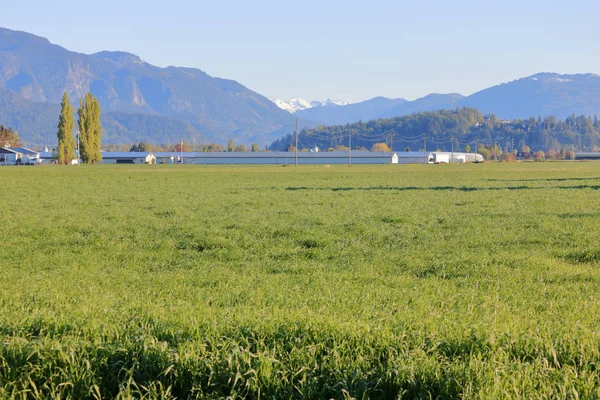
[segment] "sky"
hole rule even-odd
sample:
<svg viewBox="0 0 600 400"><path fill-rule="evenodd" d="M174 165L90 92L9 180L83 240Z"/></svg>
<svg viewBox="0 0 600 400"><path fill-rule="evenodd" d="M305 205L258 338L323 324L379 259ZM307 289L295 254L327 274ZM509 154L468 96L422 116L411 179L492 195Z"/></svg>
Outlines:
<svg viewBox="0 0 600 400"><path fill-rule="evenodd" d="M596 42L600 32L597 16L600 12L600 0L505 0L501 1L395 0L276 0L106 0L91 2L68 0L0 0L0 26L39 35L72 51L91 53L107 50L132 52L151 64L164 67L172 65L198 68L214 76L233 79L270 98L320 100L327 98L356 102L378 96L413 100L431 93L459 93L467 95L494 85L542 72L575 73L600 73L600 47Z"/></svg>

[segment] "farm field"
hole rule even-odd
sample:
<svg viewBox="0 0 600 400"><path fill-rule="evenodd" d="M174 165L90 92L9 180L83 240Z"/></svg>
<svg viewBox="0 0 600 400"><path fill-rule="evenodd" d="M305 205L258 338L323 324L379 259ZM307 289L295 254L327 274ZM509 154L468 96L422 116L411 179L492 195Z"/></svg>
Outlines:
<svg viewBox="0 0 600 400"><path fill-rule="evenodd" d="M151 165L147 166L15 167L0 168L4 189L0 195L0 398L312 398L600 398L600 163L559 162L460 165L304 166L299 167Z"/></svg>

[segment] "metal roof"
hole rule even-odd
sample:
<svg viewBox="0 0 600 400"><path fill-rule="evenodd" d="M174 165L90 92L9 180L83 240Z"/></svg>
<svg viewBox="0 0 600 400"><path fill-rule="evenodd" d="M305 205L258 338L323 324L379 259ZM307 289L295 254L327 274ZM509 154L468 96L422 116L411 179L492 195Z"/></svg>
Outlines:
<svg viewBox="0 0 600 400"><path fill-rule="evenodd" d="M9 148L16 151L17 152L22 154L35 155L39 154L40 153L33 150L25 148Z"/></svg>
<svg viewBox="0 0 600 400"><path fill-rule="evenodd" d="M266 158L270 159L277 158L295 158L295 152L284 151L286 152L271 151L273 152L173 152L158 152L152 153L158 158L168 158L173 157L176 159L181 156L184 158L203 158L207 159L216 158L252 159L261 158ZM309 158L347 158L349 153L346 149L345 151L319 152L298 152L298 157L306 159ZM390 158L390 152L373 152L362 150L352 150L351 155L352 158ZM433 153L444 154L453 154L450 152L430 152L432 151L422 152L417 151L411 152L395 152L392 152L400 158L422 158ZM466 154L470 154L475 155L475 153L470 153L454 152L455 156Z"/></svg>
<svg viewBox="0 0 600 400"><path fill-rule="evenodd" d="M182 152L155 152L154 155L158 158L168 158L172 157L177 158L183 155L183 158L236 158L240 159L247 158L286 158L295 157L295 152L280 152L274 151L272 152ZM298 152L299 158L348 158L348 151L334 151L332 152ZM390 158L390 152L372 152L360 150L352 150L351 155L358 158ZM406 157L417 157L423 153L413 152L395 152L400 158L404 153Z"/></svg>
<svg viewBox="0 0 600 400"><path fill-rule="evenodd" d="M101 154L103 159L120 158L130 159L133 158L145 158L154 153L148 152L102 152Z"/></svg>

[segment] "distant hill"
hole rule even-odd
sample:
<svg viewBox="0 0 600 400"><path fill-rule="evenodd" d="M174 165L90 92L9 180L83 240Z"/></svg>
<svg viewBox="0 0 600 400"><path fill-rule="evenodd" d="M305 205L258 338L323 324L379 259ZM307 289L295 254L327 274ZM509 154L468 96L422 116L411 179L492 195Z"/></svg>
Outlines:
<svg viewBox="0 0 600 400"><path fill-rule="evenodd" d="M46 39L26 33L0 28L0 89L4 89L0 106L7 124L13 121L23 139L31 141L55 139L48 136L48 128L33 130L29 127L56 126L58 115L52 114L66 89L74 103L88 91L98 98L104 113L119 112L119 123L107 126L107 136L127 142L134 136L147 135L147 141L160 142L160 138L154 136L153 122L184 130L173 135L195 134L198 140L226 142L232 136L238 143L255 141L266 143L274 139L270 133L279 129L294 127L294 117L279 108L266 98L234 81L212 77L197 69L172 67L160 68L144 62L137 56L129 53L106 51L91 55L72 52L51 43ZM156 118L146 118L146 125L140 123L140 114L152 115ZM148 131L140 131L141 127L152 128ZM11 99L15 100L16 104L5 103ZM31 110L44 111L37 115ZM6 91L13 91L19 98Z"/></svg>
<svg viewBox="0 0 600 400"><path fill-rule="evenodd" d="M458 101L457 105L474 107L485 113L493 113L503 119L526 118L533 116L540 116L553 115L558 118L563 119L573 114L591 115L600 114L600 75L589 74L562 75L554 73L541 73L529 77L498 85L478 92Z"/></svg>
<svg viewBox="0 0 600 400"><path fill-rule="evenodd" d="M303 129L299 136L299 148L317 148L326 149L349 145L348 135L352 133L352 148L363 147L369 149L376 143L389 143L393 134L393 150L402 152L407 146L414 151L422 151L425 144L424 137L427 136L427 150L432 151L438 149L445 151L464 149L468 145L472 150L477 145L485 145L489 148L496 147L507 152L522 151L526 146L533 150L555 151L563 150L600 151L600 120L596 117L582 116L569 116L564 119L558 119L553 116L539 117L533 116L524 119L502 120L493 115L485 115L476 109L467 107L461 107L454 110L428 111L402 116L334 126L323 126L312 129ZM296 141L293 135L288 135L276 141L270 146L271 150L285 150Z"/></svg>

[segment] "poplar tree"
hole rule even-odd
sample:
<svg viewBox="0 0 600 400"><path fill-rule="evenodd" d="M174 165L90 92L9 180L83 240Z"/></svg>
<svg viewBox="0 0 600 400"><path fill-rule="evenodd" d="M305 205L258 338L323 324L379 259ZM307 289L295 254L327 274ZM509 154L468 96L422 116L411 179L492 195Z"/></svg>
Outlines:
<svg viewBox="0 0 600 400"><path fill-rule="evenodd" d="M86 108L84 100L80 98L78 112L79 147L80 154L81 162L85 163L89 163L89 149L90 151L89 138L88 133L86 129L87 123L86 124L87 117Z"/></svg>
<svg viewBox="0 0 600 400"><path fill-rule="evenodd" d="M74 120L73 111L73 107L69 101L68 94L65 92L62 98L61 109L61 113L59 117L58 130L57 134L58 142L58 163L68 165L74 158L75 140L73 136Z"/></svg>
<svg viewBox="0 0 600 400"><path fill-rule="evenodd" d="M80 106L78 110L79 120L78 122L80 134L80 151L83 163L90 163L94 164L100 161L102 158L100 150L102 128L100 118L101 112L99 102L91 93L87 93L85 97L85 101L80 99Z"/></svg>

